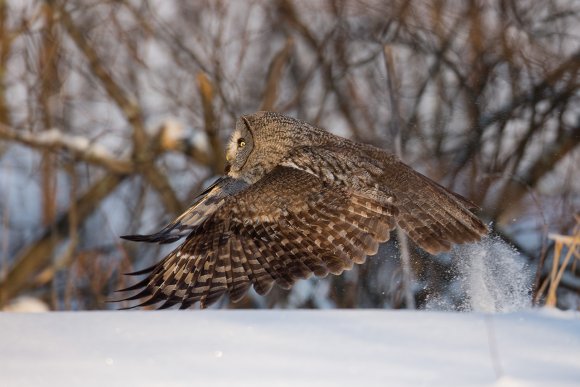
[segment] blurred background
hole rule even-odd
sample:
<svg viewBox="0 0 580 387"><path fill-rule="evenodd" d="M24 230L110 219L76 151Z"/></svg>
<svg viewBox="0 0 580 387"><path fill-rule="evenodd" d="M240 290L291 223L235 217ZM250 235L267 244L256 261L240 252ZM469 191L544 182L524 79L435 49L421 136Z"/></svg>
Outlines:
<svg viewBox="0 0 580 387"><path fill-rule="evenodd" d="M494 252L484 262L511 262L510 271L500 264L487 269L493 275L503 275L505 293L518 272L526 274L524 289L536 304L580 309L579 231L580 197L580 4L573 0L417 0L152 1L0 0L0 309L11 309L24 297L50 310L116 309L119 305L107 303L114 291L135 281L122 275L157 262L171 247L121 241L118 235L155 232L189 206L195 195L223 171L224 144L239 115L269 109L303 119L343 136L395 152L395 138L400 132L404 162L481 206L480 216L494 228L494 236L486 242ZM266 298L252 293L236 305L224 300L217 307L288 308L402 308L406 307L398 249L395 240L383 245L378 255L341 276L300 281L290 292L275 288ZM473 250L431 257L413 248L411 292L417 308L465 310L461 260Z"/></svg>

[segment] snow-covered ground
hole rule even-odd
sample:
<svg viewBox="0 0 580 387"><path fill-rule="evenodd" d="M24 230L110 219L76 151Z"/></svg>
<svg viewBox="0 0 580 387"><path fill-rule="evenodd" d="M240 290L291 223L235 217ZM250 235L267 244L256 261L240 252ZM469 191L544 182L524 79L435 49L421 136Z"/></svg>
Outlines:
<svg viewBox="0 0 580 387"><path fill-rule="evenodd" d="M58 312L34 314L0 313L0 386L314 386L580 386L580 313L551 310L540 310L499 314L411 311L349 310L333 311L261 311L210 310L206 311Z"/></svg>

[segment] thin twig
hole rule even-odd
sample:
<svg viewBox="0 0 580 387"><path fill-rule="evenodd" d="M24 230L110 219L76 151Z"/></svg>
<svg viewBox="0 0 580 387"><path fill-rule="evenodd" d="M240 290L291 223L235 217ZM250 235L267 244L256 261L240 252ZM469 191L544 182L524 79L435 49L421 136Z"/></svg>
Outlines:
<svg viewBox="0 0 580 387"><path fill-rule="evenodd" d="M387 89L390 97L392 117L391 119L392 125L392 135L394 139L396 155L402 160L403 147L402 145L401 122L398 100L396 95L394 79L396 78L391 49L388 45L384 45L384 57L387 76ZM403 288L406 306L409 309L415 309L415 300L412 288L413 280L413 276L410 263L410 254L407 237L401 227L397 225L397 238L399 242L399 247L400 251L402 268Z"/></svg>
<svg viewBox="0 0 580 387"><path fill-rule="evenodd" d="M275 105L278 95L278 87L282 78L284 68L288 61L293 47L293 39L288 38L285 45L275 56L270 65L262 103L260 110L275 111Z"/></svg>

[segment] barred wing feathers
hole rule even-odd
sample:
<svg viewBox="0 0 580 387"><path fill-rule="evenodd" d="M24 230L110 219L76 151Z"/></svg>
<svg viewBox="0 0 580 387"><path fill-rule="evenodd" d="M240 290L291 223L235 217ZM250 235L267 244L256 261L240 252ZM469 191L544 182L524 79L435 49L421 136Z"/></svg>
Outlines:
<svg viewBox="0 0 580 387"><path fill-rule="evenodd" d="M217 180L203 192L195 198L191 206L180 216L157 233L146 235L129 235L121 236L121 238L133 241L143 242L172 243L190 234L193 229L203 222L206 218L217 210L225 201L229 197L239 192L248 187L248 184L242 180L232 178L224 175Z"/></svg>
<svg viewBox="0 0 580 387"><path fill-rule="evenodd" d="M450 191L427 177L417 172L391 155L377 148L366 145L346 142L339 145L306 146L295 149L284 162L295 167L309 172L330 183L347 186L371 200L386 199L395 207L396 222L419 247L432 254L448 251L454 243L478 242L488 231L487 227L471 210L478 207L460 195ZM345 159L344 154L350 155Z"/></svg>
<svg viewBox="0 0 580 387"><path fill-rule="evenodd" d="M163 302L160 307L165 308L178 304L184 309L198 302L203 309L227 293L234 301L240 299L252 285L259 294L266 294L275 283L284 288L290 288L296 280L316 275L338 274L377 252L379 243L388 240L390 231L395 225L396 208L389 203L379 203L336 186L328 185L310 173L289 167L277 167L258 182L225 198L222 204L192 228L185 242L150 270L147 278L126 290L141 290L127 300L146 298L138 307Z"/></svg>
<svg viewBox="0 0 580 387"><path fill-rule="evenodd" d="M417 245L431 254L435 254L449 250L453 244L476 242L489 232L487 227L471 210L478 207L457 193L452 192L425 176L413 170L405 164L398 162L397 168L385 167L381 181L395 194L398 213L397 222Z"/></svg>

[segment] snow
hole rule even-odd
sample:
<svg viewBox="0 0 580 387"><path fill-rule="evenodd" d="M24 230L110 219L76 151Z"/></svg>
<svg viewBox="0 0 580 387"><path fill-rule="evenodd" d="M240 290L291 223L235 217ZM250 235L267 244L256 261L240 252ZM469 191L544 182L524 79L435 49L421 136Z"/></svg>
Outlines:
<svg viewBox="0 0 580 387"><path fill-rule="evenodd" d="M468 311L492 313L497 312L515 312L529 309L532 305L532 293L533 271L536 269L531 267L529 262L513 247L496 235L491 234L476 243L457 245L453 248L449 257L452 261L453 280L449 283L450 287L444 292L428 294L425 309L442 311ZM445 259L445 256L439 256L435 259Z"/></svg>
<svg viewBox="0 0 580 387"><path fill-rule="evenodd" d="M50 310L48 305L44 302L36 298L28 296L20 296L10 301L4 308L0 309L0 311L17 312L37 313L40 312L47 312Z"/></svg>
<svg viewBox="0 0 580 387"><path fill-rule="evenodd" d="M531 297L533 276L529 266L521 258L517 250L497 236L487 236L477 243L466 244L455 246L453 250L454 258L460 268L458 277L465 295L463 310L471 310L481 312L510 312L523 310L530 307L532 303Z"/></svg>
<svg viewBox="0 0 580 387"><path fill-rule="evenodd" d="M63 132L55 128L31 134L27 133L21 133L20 136L24 141L29 141L39 146L56 147L62 147L80 154L84 154L88 157L92 158L116 160L116 157L104 146L90 140L82 136L76 136Z"/></svg>
<svg viewBox="0 0 580 387"><path fill-rule="evenodd" d="M533 310L501 314L376 310L245 310L194 311L58 312L34 314L0 313L0 386L7 386L354 386L577 386L580 379L580 313L551 310Z"/></svg>

